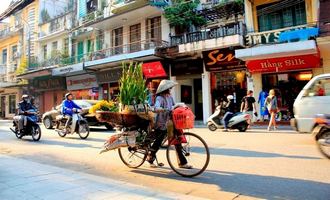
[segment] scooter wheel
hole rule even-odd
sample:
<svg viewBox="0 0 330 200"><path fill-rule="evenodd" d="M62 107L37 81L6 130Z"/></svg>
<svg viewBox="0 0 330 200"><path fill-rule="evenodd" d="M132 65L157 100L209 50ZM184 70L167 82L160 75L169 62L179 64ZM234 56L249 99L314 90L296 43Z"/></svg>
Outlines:
<svg viewBox="0 0 330 200"><path fill-rule="evenodd" d="M209 124L208 127L210 131L216 131L217 129L217 127L213 124Z"/></svg>

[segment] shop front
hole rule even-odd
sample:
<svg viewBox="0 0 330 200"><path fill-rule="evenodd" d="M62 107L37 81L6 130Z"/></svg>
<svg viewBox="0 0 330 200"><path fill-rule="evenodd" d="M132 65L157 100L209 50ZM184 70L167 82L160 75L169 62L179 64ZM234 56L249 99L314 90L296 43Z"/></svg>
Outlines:
<svg viewBox="0 0 330 200"><path fill-rule="evenodd" d="M251 74L261 75L261 79L259 82L255 82L255 84L261 84L261 86L265 91L269 91L271 89L275 89L277 94L278 100L278 104L281 111L286 116L283 118L288 119L293 116L293 104L295 99L299 93L309 80L315 75L312 69L316 69L320 67L320 57L319 52L315 54L311 54L296 56L292 56L275 58L256 60L247 61L247 66Z"/></svg>
<svg viewBox="0 0 330 200"><path fill-rule="evenodd" d="M97 72L96 75L97 81L99 85L101 90L99 98L105 100L112 100L116 99L119 93L119 80L122 74L122 68L114 68L114 69L102 71Z"/></svg>
<svg viewBox="0 0 330 200"><path fill-rule="evenodd" d="M50 110L54 107L58 105L63 101L65 93L66 93L66 81L64 77L58 77L44 76L46 77L41 77L35 78L31 81L33 86L29 88L30 94L31 95L35 97L35 103L41 113L42 113L46 112Z"/></svg>
<svg viewBox="0 0 330 200"><path fill-rule="evenodd" d="M188 105L192 109L195 114L197 120L203 120L203 92L202 85L203 63L203 59L190 59L188 60L183 60L172 63L171 68L171 80L178 82L178 86L173 89L172 92L175 98L175 102L183 102Z"/></svg>
<svg viewBox="0 0 330 200"><path fill-rule="evenodd" d="M17 105L21 98L22 92L23 91L16 88L1 88L0 93L0 100L1 118L4 119L12 118L16 113Z"/></svg>
<svg viewBox="0 0 330 200"><path fill-rule="evenodd" d="M99 86L95 75L85 74L80 75L67 77L66 76L66 80L67 90L72 93L75 99L92 100L98 100L99 98Z"/></svg>
<svg viewBox="0 0 330 200"><path fill-rule="evenodd" d="M210 72L210 83L212 103L212 110L221 102L226 99L226 96L230 95L234 95L234 101L238 108L240 100L243 98L246 93L247 87L246 73L246 69L245 62L236 58L235 55L235 50L227 48L225 49L220 49L209 51L204 51L203 54L205 70Z"/></svg>

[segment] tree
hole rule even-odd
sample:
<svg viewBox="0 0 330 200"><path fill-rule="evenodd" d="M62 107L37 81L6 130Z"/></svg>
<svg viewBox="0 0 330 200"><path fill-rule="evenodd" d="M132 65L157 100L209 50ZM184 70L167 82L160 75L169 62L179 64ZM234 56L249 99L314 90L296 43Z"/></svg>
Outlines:
<svg viewBox="0 0 330 200"><path fill-rule="evenodd" d="M16 75L19 75L25 73L27 71L28 61L26 57L22 57L20 61L20 65L19 66L16 70Z"/></svg>
<svg viewBox="0 0 330 200"><path fill-rule="evenodd" d="M164 11L164 15L167 19L171 27L177 27L186 31L187 31L189 27L194 26L199 27L205 25L207 22L205 18L203 16L197 15L197 8L200 4L200 0L193 0L189 1L181 0L177 0L173 1L172 5L165 7Z"/></svg>
<svg viewBox="0 0 330 200"><path fill-rule="evenodd" d="M50 20L51 18L47 10L48 9L43 8L45 9L42 9L40 14L41 16L41 22L44 23Z"/></svg>

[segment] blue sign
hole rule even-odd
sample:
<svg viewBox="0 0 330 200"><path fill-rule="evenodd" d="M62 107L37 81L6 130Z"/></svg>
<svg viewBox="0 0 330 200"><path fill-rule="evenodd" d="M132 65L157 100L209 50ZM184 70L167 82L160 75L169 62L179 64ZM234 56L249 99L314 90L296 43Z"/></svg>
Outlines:
<svg viewBox="0 0 330 200"><path fill-rule="evenodd" d="M93 93L95 93L99 92L99 87L93 87L92 90Z"/></svg>
<svg viewBox="0 0 330 200"><path fill-rule="evenodd" d="M319 28L305 28L307 29L294 30L286 32L284 32L280 33L279 37L279 41L282 42L286 42L297 41L305 41L311 38L316 37L319 35Z"/></svg>

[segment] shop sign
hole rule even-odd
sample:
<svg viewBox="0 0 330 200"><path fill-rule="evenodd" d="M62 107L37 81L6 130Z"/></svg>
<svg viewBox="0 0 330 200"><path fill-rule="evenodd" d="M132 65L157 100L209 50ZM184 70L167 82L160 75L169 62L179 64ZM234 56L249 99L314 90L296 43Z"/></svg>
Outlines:
<svg viewBox="0 0 330 200"><path fill-rule="evenodd" d="M118 68L116 69L109 70L107 71L103 71L96 73L97 80L99 84L113 82L118 82L118 81L120 78L122 74L122 68Z"/></svg>
<svg viewBox="0 0 330 200"><path fill-rule="evenodd" d="M313 28L301 27L297 27L299 28L289 29L281 29L279 30L262 32L258 33L254 33L246 35L245 40L247 46L252 46L260 44L263 44L276 43L280 42L280 37L281 33L289 34L292 37L298 30L302 30L307 29L304 31L299 32L298 36L295 36L295 39L300 40L306 40L306 38L312 37L316 36L314 32L309 30L314 30ZM289 33L293 32L292 33L292 34Z"/></svg>
<svg viewBox="0 0 330 200"><path fill-rule="evenodd" d="M84 74L84 75L75 76L69 77L66 78L67 88L69 90L74 90L89 89L94 87L98 87L97 81L95 75Z"/></svg>
<svg viewBox="0 0 330 200"><path fill-rule="evenodd" d="M312 54L308 55L294 56L277 58L267 59L257 60L247 61L247 65L248 69L251 73L262 72L278 72L294 70L313 68L320 67L320 58L318 54Z"/></svg>
<svg viewBox="0 0 330 200"><path fill-rule="evenodd" d="M167 75L160 61L155 61L157 62L143 63L142 68L144 76L148 79L155 78L167 77Z"/></svg>
<svg viewBox="0 0 330 200"><path fill-rule="evenodd" d="M214 71L233 70L238 70L244 68L245 68L245 63L235 57L235 50L225 49L218 49L220 50L215 50L203 52L203 55L205 67L207 71Z"/></svg>
<svg viewBox="0 0 330 200"><path fill-rule="evenodd" d="M36 91L43 91L50 90L65 89L66 87L65 82L65 78L63 77L50 77L46 79L34 79L33 82L33 86Z"/></svg>
<svg viewBox="0 0 330 200"><path fill-rule="evenodd" d="M182 61L172 64L172 68L171 73L172 76L189 75L196 74L202 74L203 72L203 63L201 59L197 59L195 60L188 60Z"/></svg>
<svg viewBox="0 0 330 200"><path fill-rule="evenodd" d="M81 63L77 63L79 64L76 64L68 66L56 68L52 70L52 74L53 76L64 75L70 73L82 71L84 70L83 68L83 64Z"/></svg>

